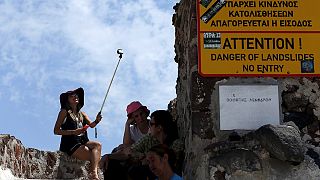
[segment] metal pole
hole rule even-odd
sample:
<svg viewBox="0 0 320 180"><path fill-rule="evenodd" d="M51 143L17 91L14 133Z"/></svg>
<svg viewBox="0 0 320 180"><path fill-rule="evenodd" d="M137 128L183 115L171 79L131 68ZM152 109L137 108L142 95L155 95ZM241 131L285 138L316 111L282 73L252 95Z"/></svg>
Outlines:
<svg viewBox="0 0 320 180"><path fill-rule="evenodd" d="M117 70L120 63L120 61L122 58L123 53L122 49L118 49L117 52L118 55L119 53L119 59L113 74L107 90L105 96L101 107L99 113L102 113L102 110L103 108L107 97L112 83ZM95 128L95 138L97 138L97 128Z"/></svg>
<svg viewBox="0 0 320 180"><path fill-rule="evenodd" d="M115 75L121 59L121 57L120 57L117 64L116 68L113 74L112 78L110 82L106 93L101 107L100 111L101 113L103 108L107 97L112 83Z"/></svg>

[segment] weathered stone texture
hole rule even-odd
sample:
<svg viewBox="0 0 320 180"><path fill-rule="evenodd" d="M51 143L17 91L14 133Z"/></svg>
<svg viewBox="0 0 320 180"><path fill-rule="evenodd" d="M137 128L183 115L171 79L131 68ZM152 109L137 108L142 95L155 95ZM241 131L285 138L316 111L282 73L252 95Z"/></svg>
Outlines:
<svg viewBox="0 0 320 180"><path fill-rule="evenodd" d="M299 130L293 127L285 125L274 126L272 125L265 125L261 127L256 131L256 137L260 142L265 149L273 156L280 160L285 161L300 163L304 160L304 153L305 155L302 139L301 139Z"/></svg>
<svg viewBox="0 0 320 180"><path fill-rule="evenodd" d="M319 78L265 78L203 77L198 74L197 38L196 1L181 0L174 8L175 12L172 19L175 30L175 60L178 64L178 73L176 89L177 95L176 100L172 101L169 109L176 118L180 136L185 142L185 159L183 169L183 176L185 180L295 180L320 180L320 132L319 128L320 112L320 92L319 88L320 82ZM277 126L266 125L254 132L226 131L219 131L219 124L218 87L219 83L240 84L244 82L251 84L261 84L265 82L279 85L281 110L281 121L287 125ZM0 163L4 168L15 169L14 176L25 178L60 178L87 179L86 169L89 162L75 160L59 152L46 152L28 148L24 148L20 141L7 135L1 135L0 140Z"/></svg>
<svg viewBox="0 0 320 180"><path fill-rule="evenodd" d="M15 177L26 179L88 179L88 174L89 162L85 161L77 160L71 157L60 151L54 152L41 151L36 149L30 148L25 148L19 140L12 136L8 135L0 135L0 162L1 168L10 169Z"/></svg>
<svg viewBox="0 0 320 180"><path fill-rule="evenodd" d="M224 169L227 174L231 174L234 173L239 170L244 171L250 172L255 171L260 171L261 169L261 163L259 157L252 151L244 149L235 149L215 157L211 157L209 165L212 166L219 166L224 167Z"/></svg>
<svg viewBox="0 0 320 180"><path fill-rule="evenodd" d="M185 141L186 153L184 171L184 180L231 179L260 179L264 180L279 179L320 179L319 160L320 150L319 146L320 140L319 121L320 115L320 92L319 87L320 81L316 78L245 78L219 77L215 78L203 77L198 74L196 18L196 1L181 0L174 8L176 13L173 17L176 38L175 43L175 49L176 55L175 60L178 64L178 75L176 88L177 94L177 119L180 130L180 134ZM266 82L279 85L281 110L282 108L281 121L293 123L296 128L269 128L271 136L268 140L268 133L261 130L254 133L240 132L219 131L218 97L217 88L218 83L236 83L241 84L244 80L252 84L259 84Z"/></svg>

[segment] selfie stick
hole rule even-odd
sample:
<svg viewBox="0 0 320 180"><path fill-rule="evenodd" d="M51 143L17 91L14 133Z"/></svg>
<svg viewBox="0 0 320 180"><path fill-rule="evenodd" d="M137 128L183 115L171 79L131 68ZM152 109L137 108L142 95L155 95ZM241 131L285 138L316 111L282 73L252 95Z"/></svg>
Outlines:
<svg viewBox="0 0 320 180"><path fill-rule="evenodd" d="M115 69L112 77L110 82L106 93L102 104L101 108L99 112L101 114L103 108L107 97L112 83L117 70L121 59L122 59L123 52L122 49L118 49L117 52L118 55L119 53L119 59ZM97 138L97 130L95 127L95 138Z"/></svg>
<svg viewBox="0 0 320 180"><path fill-rule="evenodd" d="M123 52L122 49L118 49L117 52L118 55L119 53L119 59L117 65L115 69L112 77L110 82L106 93L101 107L100 112L101 113L105 103L107 97L112 83L117 70L121 59L122 57Z"/></svg>

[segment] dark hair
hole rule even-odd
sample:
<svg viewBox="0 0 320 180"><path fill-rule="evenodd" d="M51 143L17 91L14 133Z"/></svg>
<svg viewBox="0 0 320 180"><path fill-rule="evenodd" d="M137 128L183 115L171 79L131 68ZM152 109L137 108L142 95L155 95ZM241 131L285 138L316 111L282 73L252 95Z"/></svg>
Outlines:
<svg viewBox="0 0 320 180"><path fill-rule="evenodd" d="M173 150L168 147L167 145L163 144L159 144L154 146L149 149L149 152L153 152L160 156L160 157L164 157L165 154L169 155L168 156L168 162L171 168L174 169L175 164L176 160L176 156Z"/></svg>
<svg viewBox="0 0 320 180"><path fill-rule="evenodd" d="M61 109L66 109L67 111L71 109L71 108L68 101L68 97L73 94L77 94L79 99L79 102L77 106L77 112L81 111L80 110L84 105L84 92L83 88L79 87L81 88L79 88L75 90L68 91L61 94L60 95L60 101Z"/></svg>
<svg viewBox="0 0 320 180"><path fill-rule="evenodd" d="M169 111L163 110L157 110L153 112L150 117L154 119L155 123L157 126L161 125L163 129L164 132L167 136L164 142L166 145L170 146L173 142L175 140L178 138L178 135L176 123L173 120L173 118Z"/></svg>

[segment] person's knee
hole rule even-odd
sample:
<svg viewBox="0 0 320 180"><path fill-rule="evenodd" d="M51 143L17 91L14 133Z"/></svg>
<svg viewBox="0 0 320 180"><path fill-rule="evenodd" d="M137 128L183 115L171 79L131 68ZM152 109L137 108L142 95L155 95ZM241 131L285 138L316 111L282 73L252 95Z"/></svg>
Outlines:
<svg viewBox="0 0 320 180"><path fill-rule="evenodd" d="M88 143L89 148L90 146L92 150L95 149L99 151L101 151L102 144L99 142L95 141L91 141L89 145Z"/></svg>
<svg viewBox="0 0 320 180"><path fill-rule="evenodd" d="M96 142L96 147L100 152L101 150L102 144L100 142Z"/></svg>
<svg viewBox="0 0 320 180"><path fill-rule="evenodd" d="M90 151L88 147L81 145L83 146L81 146L78 148L77 149L71 156L77 159L84 160L90 160Z"/></svg>

